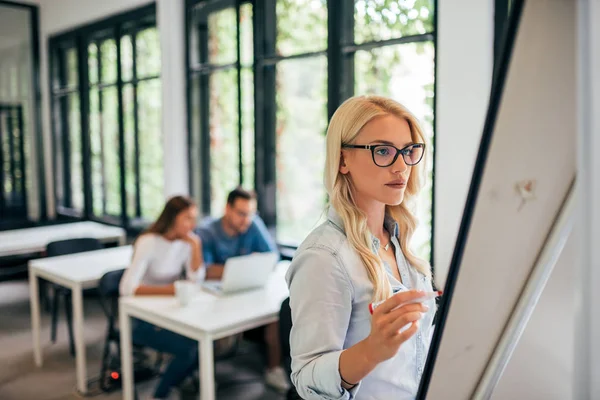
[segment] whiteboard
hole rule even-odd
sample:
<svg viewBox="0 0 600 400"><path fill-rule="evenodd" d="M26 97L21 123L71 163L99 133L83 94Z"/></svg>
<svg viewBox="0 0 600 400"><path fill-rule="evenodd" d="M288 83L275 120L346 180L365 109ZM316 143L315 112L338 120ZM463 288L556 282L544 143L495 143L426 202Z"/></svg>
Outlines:
<svg viewBox="0 0 600 400"><path fill-rule="evenodd" d="M489 108L471 185L439 312L439 317L417 398L459 400L472 398L521 296L551 230L566 199L576 175L576 3L571 0L518 0L513 3L512 12L504 48L492 89ZM468 119L468 109L463 113Z"/></svg>

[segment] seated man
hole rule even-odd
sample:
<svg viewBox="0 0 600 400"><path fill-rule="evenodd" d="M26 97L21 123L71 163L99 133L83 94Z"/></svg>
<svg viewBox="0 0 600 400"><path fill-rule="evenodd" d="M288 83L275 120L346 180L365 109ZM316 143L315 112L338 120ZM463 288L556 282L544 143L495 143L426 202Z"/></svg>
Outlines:
<svg viewBox="0 0 600 400"><path fill-rule="evenodd" d="M268 232L262 220L256 214L256 199L254 193L237 187L228 196L224 214L221 218L215 219L199 228L198 233L201 239L204 261L206 268L206 279L221 279L227 258L238 256L264 252L278 252L277 247ZM283 392L287 391L290 385L287 375L281 365L281 349L279 338L278 324L274 323L260 329L267 346L268 367L265 376L266 383L278 390Z"/></svg>

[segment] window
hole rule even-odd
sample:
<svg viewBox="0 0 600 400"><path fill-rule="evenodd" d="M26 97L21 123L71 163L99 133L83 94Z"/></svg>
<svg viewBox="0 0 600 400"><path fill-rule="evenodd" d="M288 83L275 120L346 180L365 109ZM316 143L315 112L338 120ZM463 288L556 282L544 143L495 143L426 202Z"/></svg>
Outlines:
<svg viewBox="0 0 600 400"><path fill-rule="evenodd" d="M102 220L129 227L156 218L163 205L163 164L161 119L160 43L155 21L155 7L149 6L144 8L97 23L51 39L53 103L53 123L56 147L56 194L59 212Z"/></svg>
<svg viewBox="0 0 600 400"><path fill-rule="evenodd" d="M426 259L431 258L433 179L433 152L434 146L433 127L434 71L435 49L433 41L433 1L404 2L365 0L356 0L354 15L354 46L349 49L348 54L353 55L354 71L354 94L379 94L395 99L404 105L418 118L425 133L428 145L426 158L427 166L427 176L426 185L417 203L416 215L420 224L413 237L413 246L420 256Z"/></svg>
<svg viewBox="0 0 600 400"><path fill-rule="evenodd" d="M71 40L65 40L54 48L52 52L52 100L54 105L52 118L55 131L55 162L54 166L56 183L55 188L56 203L58 211L72 215L83 215L83 192L81 122L80 93L78 71L78 61L77 48L75 42Z"/></svg>
<svg viewBox="0 0 600 400"><path fill-rule="evenodd" d="M27 217L26 184L26 178L25 173L26 169L24 119L23 106L19 104L12 104L0 103L0 219L4 220L17 217L23 218Z"/></svg>
<svg viewBox="0 0 600 400"><path fill-rule="evenodd" d="M192 9L191 34L188 71L191 90L190 95L190 125L193 143L198 143L190 155L193 181L192 190L206 214L222 212L229 191L240 184L252 189L254 185L254 111L252 6L229 0L218 0L200 3Z"/></svg>
<svg viewBox="0 0 600 400"><path fill-rule="evenodd" d="M279 242L296 244L317 225L324 213L326 202L326 195L323 183L323 170L325 159L325 134L327 127L327 4L321 1L309 0L281 0L276 2L277 35L276 40L276 80L275 85L276 103L276 216L277 238Z"/></svg>
<svg viewBox="0 0 600 400"><path fill-rule="evenodd" d="M257 190L260 214L281 244L297 244L323 219L327 199L323 184L325 137L328 119L345 99L356 94L379 94L394 98L407 106L421 122L428 138L429 184L420 200L417 215L422 224L412 243L422 257L430 258L432 200L434 91L434 0L419 0L408 2L360 0L333 3L325 0L261 0L236 6L234 2L225 0L209 1L188 0L189 121L193 134L191 138L191 188L206 213L220 214L224 201L223 194L239 183ZM217 88L218 97L211 97L211 88ZM216 54L201 58L210 49ZM230 69L237 72L237 87L234 72L225 74ZM237 58L232 48L238 44ZM255 166L251 174L244 168Z"/></svg>

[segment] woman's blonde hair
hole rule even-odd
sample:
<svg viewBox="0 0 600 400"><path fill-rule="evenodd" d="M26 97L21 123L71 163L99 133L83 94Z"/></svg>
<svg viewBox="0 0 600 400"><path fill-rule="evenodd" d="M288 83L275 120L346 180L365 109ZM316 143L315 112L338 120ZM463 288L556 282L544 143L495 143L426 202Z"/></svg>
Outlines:
<svg viewBox="0 0 600 400"><path fill-rule="evenodd" d="M388 115L393 115L408 122L413 142L425 143L425 137L417 120L410 111L396 101L378 96L358 96L346 100L336 111L330 121L327 133L325 175L324 180L330 203L342 219L347 238L362 260L374 289L373 301L383 301L391 295L391 286L385 270L379 258L372 251L371 233L368 228L366 214L357 207L353 196L352 183L350 174L340 174L341 146L352 142L367 123L377 117ZM408 262L418 271L427 277L431 277L431 270L429 264L415 255L408 247L417 224L411 209L422 186L425 162L423 161L412 168L406 188L403 202L396 206L386 206L386 213L394 218L399 224L399 241L402 251Z"/></svg>

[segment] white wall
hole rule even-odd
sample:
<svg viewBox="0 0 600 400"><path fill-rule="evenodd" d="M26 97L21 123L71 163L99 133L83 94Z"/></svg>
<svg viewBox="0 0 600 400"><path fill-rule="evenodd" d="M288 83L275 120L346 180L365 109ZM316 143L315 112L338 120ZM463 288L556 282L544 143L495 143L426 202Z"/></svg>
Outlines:
<svg viewBox="0 0 600 400"><path fill-rule="evenodd" d="M188 166L186 120L184 29L184 0L157 0L157 21L160 34L162 70L161 75L163 108L162 117L165 176L165 196L180 193L189 193L187 172ZM44 133L48 215L55 215L51 145L50 98L48 91L48 38L53 35L99 20L149 4L150 0L40 0L42 55L41 54L43 121L43 129Z"/></svg>
<svg viewBox="0 0 600 400"><path fill-rule="evenodd" d="M493 32L494 0L454 0L438 2L438 31L436 99L437 103L436 127L435 204L434 263L438 282L444 282L451 259L478 148L488 105L493 67Z"/></svg>
<svg viewBox="0 0 600 400"><path fill-rule="evenodd" d="M151 3L151 0L104 0L100 1L88 0L40 0L41 24L41 30L42 38L47 37L47 35L59 33L94 21L103 19L112 15L117 14Z"/></svg>

